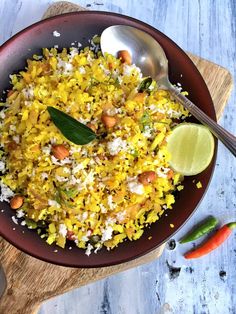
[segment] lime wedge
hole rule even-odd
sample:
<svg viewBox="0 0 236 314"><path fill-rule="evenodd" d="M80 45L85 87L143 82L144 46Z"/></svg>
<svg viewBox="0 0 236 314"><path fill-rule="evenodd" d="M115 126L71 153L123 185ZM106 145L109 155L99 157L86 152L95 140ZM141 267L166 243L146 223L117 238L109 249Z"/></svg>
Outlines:
<svg viewBox="0 0 236 314"><path fill-rule="evenodd" d="M208 128L202 125L191 123L182 123L177 126L173 129L171 134L167 137L167 148L171 155L170 166L177 172L183 175L188 176L199 174L207 168L211 161L214 153L214 138Z"/></svg>

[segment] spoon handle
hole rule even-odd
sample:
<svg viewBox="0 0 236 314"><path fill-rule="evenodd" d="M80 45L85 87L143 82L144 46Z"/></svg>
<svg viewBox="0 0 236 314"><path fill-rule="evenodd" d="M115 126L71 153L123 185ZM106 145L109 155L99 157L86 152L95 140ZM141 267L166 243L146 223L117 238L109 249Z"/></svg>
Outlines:
<svg viewBox="0 0 236 314"><path fill-rule="evenodd" d="M175 88L173 86L169 89L173 97L180 103L195 117L202 123L207 126L214 135L227 147L232 154L236 157L236 137L232 134L227 131L208 116L199 108Z"/></svg>

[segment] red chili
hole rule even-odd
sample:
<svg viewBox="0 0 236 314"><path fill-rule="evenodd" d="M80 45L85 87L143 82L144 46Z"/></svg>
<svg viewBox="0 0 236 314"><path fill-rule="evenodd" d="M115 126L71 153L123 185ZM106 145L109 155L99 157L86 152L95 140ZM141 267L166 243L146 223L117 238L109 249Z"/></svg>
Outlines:
<svg viewBox="0 0 236 314"><path fill-rule="evenodd" d="M198 258L205 255L209 253L218 247L229 237L232 232L233 229L236 228L236 222L232 222L223 226L206 242L195 250L188 252L183 256L187 259L189 259Z"/></svg>

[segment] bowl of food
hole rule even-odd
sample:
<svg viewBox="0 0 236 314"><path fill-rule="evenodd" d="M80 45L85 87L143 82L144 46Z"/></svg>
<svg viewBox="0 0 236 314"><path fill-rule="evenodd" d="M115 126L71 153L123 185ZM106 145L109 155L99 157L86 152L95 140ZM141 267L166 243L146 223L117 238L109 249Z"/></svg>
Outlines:
<svg viewBox="0 0 236 314"><path fill-rule="evenodd" d="M169 72L171 81L180 84L190 99L212 118L217 120L211 97L203 79L190 59L176 44L163 34L145 23L122 15L104 12L79 12L61 15L37 23L18 33L0 48L1 94L0 128L1 160L0 233L5 239L24 252L45 261L65 266L80 267L96 267L112 265L128 261L153 250L170 238L186 221L194 211L205 193L214 169L217 144L210 165L198 175L184 177L170 166L170 154L167 148L167 139L175 126L192 119L187 111L171 97L167 91L160 90L154 80L143 77L139 68L133 64L110 55L103 56L99 48L99 36L106 27L121 24L136 27L148 33L161 44L169 61Z"/></svg>

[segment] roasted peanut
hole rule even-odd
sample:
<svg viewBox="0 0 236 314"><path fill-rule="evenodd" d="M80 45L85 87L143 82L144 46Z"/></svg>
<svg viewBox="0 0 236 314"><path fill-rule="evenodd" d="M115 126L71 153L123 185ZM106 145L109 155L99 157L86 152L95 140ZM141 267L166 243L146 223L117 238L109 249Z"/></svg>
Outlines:
<svg viewBox="0 0 236 314"><path fill-rule="evenodd" d="M12 151L16 149L17 147L17 143L14 141L10 142L7 144L7 149L10 151Z"/></svg>
<svg viewBox="0 0 236 314"><path fill-rule="evenodd" d="M146 96L146 94L144 93L138 93L134 96L133 100L140 103L143 103Z"/></svg>
<svg viewBox="0 0 236 314"><path fill-rule="evenodd" d="M14 92L14 90L9 90L7 93L7 97L10 97Z"/></svg>
<svg viewBox="0 0 236 314"><path fill-rule="evenodd" d="M68 240L72 240L71 241L76 239L76 236L75 236L73 231L67 230L67 234L66 237Z"/></svg>
<svg viewBox="0 0 236 314"><path fill-rule="evenodd" d="M106 158L105 154L97 154L97 157L101 160L105 160Z"/></svg>
<svg viewBox="0 0 236 314"><path fill-rule="evenodd" d="M113 65L110 61L108 64L108 67L111 71L113 69Z"/></svg>
<svg viewBox="0 0 236 314"><path fill-rule="evenodd" d="M114 116L108 116L110 115L103 114L101 118L102 121L106 128L111 128L117 124L117 118Z"/></svg>
<svg viewBox="0 0 236 314"><path fill-rule="evenodd" d="M52 152L55 158L60 159L58 160L62 160L69 156L69 151L64 145L60 144L61 145L56 145L52 146Z"/></svg>
<svg viewBox="0 0 236 314"><path fill-rule="evenodd" d="M131 65L132 61L132 58L130 54L127 50L120 50L118 53L118 58L120 58L122 63L127 63L125 64Z"/></svg>
<svg viewBox="0 0 236 314"><path fill-rule="evenodd" d="M167 173L167 177L168 179L172 179L174 175L174 172L171 168Z"/></svg>
<svg viewBox="0 0 236 314"><path fill-rule="evenodd" d="M10 207L13 209L19 209L23 204L24 200L23 196L17 195L15 195L10 201Z"/></svg>
<svg viewBox="0 0 236 314"><path fill-rule="evenodd" d="M87 123L87 125L92 131L96 133L97 129L97 126L95 124L91 123Z"/></svg>
<svg viewBox="0 0 236 314"><path fill-rule="evenodd" d="M138 181L144 185L147 185L153 182L157 177L156 173L153 171L148 171L144 172L138 175Z"/></svg>

